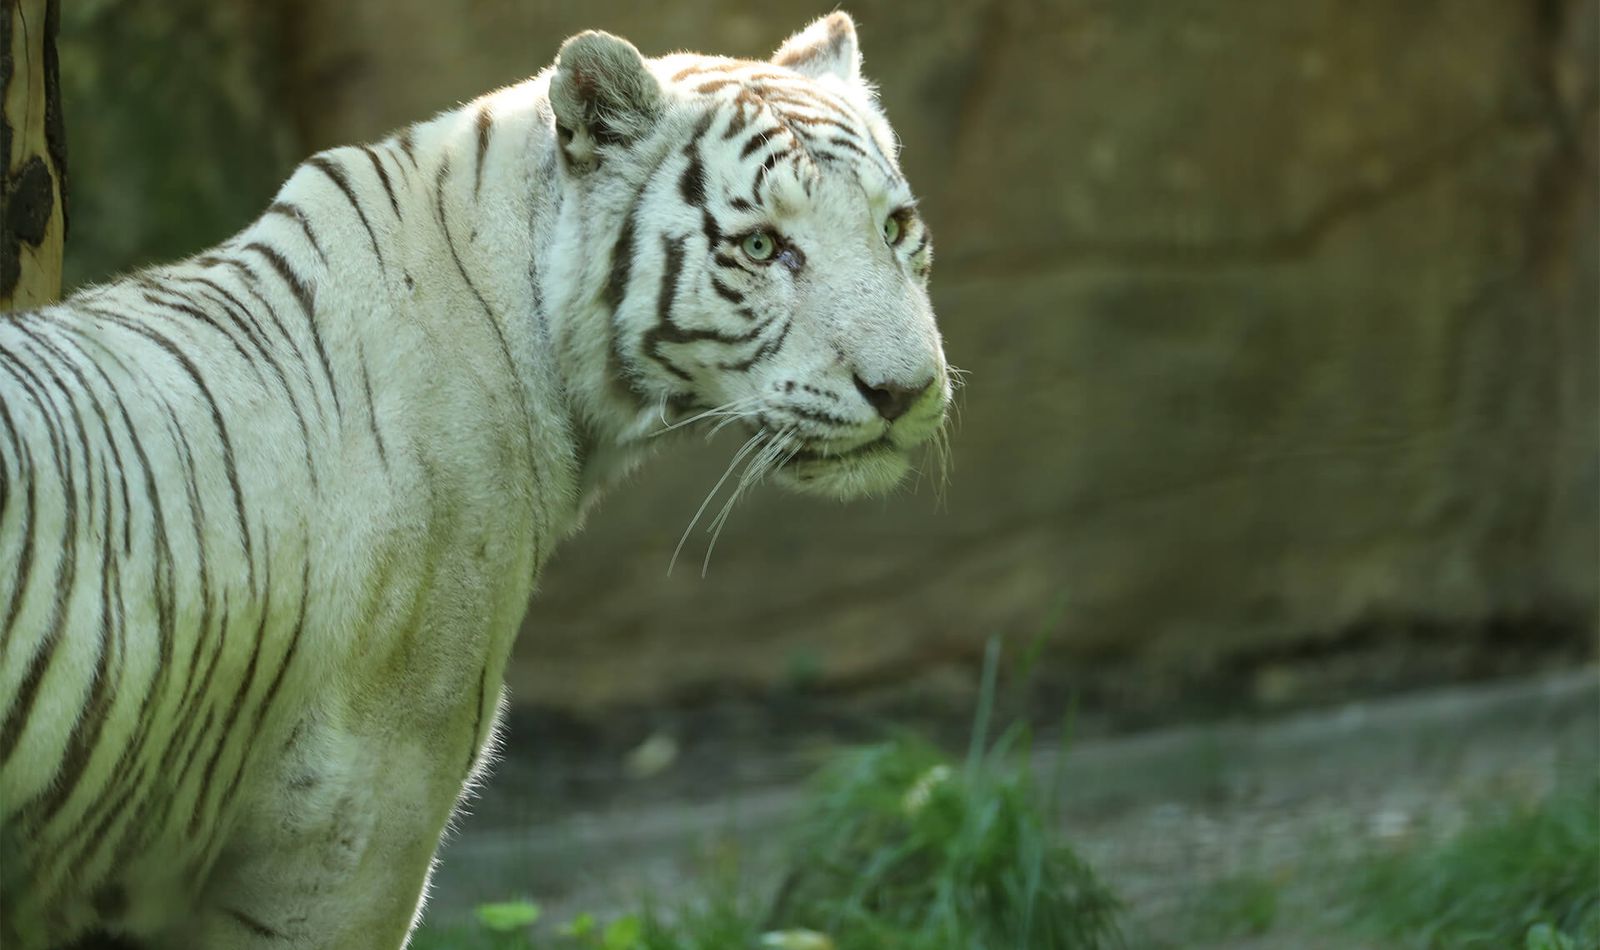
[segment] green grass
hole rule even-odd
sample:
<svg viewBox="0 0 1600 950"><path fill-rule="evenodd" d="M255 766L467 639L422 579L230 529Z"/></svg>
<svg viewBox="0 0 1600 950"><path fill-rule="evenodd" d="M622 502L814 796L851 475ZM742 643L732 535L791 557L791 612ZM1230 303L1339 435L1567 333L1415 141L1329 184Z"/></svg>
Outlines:
<svg viewBox="0 0 1600 950"><path fill-rule="evenodd" d="M1259 936L1270 931L1279 919L1281 886L1277 881L1258 874L1239 874L1219 880L1210 885L1196 904L1193 922L1194 937L1213 941L1231 938Z"/></svg>
<svg viewBox="0 0 1600 950"><path fill-rule="evenodd" d="M412 945L420 950L988 950L1096 950L1124 945L1119 901L1060 837L1055 775L1047 788L1030 769L1031 735L1016 725L991 740L998 649L990 646L970 747L960 760L914 735L838 753L816 775L775 866L741 867L733 857L669 900L606 908L566 921L539 920L536 906L518 902L480 907L477 923L448 930L424 929ZM1231 946L1240 940L1337 936L1359 946L1531 950L1600 950L1600 781L1531 803L1485 802L1448 841L1420 840L1406 848L1369 851L1358 859L1317 859L1318 848L1307 846L1305 859L1267 875L1246 873L1201 886L1177 945Z"/></svg>
<svg viewBox="0 0 1600 950"><path fill-rule="evenodd" d="M446 931L423 929L412 944L420 950L730 950L763 947L797 950L1094 950L1121 946L1117 900L1055 832L1058 823L1046 804L1051 795L1029 768L1030 735L1018 726L989 741L999 648L990 644L971 746L961 762L913 735L839 754L817 774L779 866L776 893L752 893L736 866L671 901L613 914L603 923L587 916L560 926L533 927L536 908L516 903L480 908L478 925Z"/></svg>
<svg viewBox="0 0 1600 950"><path fill-rule="evenodd" d="M1185 925L1194 940L1225 941L1278 933L1281 925L1302 933L1345 934L1359 946L1376 939L1384 947L1519 950L1600 950L1600 782L1581 788L1566 788L1534 803L1483 802L1459 832L1444 841L1421 841L1399 850L1369 851L1358 857L1319 862L1316 858L1272 876L1248 873L1213 881L1197 895Z"/></svg>
<svg viewBox="0 0 1600 950"><path fill-rule="evenodd" d="M1565 790L1534 804L1485 804L1462 831L1444 843L1368 858L1353 873L1351 920L1360 929L1403 939L1408 945L1432 948L1509 948L1535 945L1543 933L1553 949L1564 936L1576 947L1600 948L1600 782L1582 788Z"/></svg>

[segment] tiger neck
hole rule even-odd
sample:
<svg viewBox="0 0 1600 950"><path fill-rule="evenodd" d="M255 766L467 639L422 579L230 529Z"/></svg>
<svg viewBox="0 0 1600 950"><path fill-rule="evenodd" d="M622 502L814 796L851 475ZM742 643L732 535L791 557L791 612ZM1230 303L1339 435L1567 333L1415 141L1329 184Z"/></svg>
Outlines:
<svg viewBox="0 0 1600 950"><path fill-rule="evenodd" d="M617 236L635 187L627 181L576 181L563 168L546 95L546 76L483 97L437 119L444 176L457 180L437 203L445 242L459 258L462 276L494 311L520 379L534 428L532 437L548 460L565 462L576 487L577 523L593 502L650 454L662 407L628 386L612 347L612 310L604 293L619 246ZM463 306L475 305L470 292Z"/></svg>
<svg viewBox="0 0 1600 950"><path fill-rule="evenodd" d="M635 252L623 226L655 164L670 149L669 136L635 146L626 168L609 168L577 177L564 168L552 124L548 121L535 132L531 163L537 168L533 182L533 278L558 386L573 440L581 514L609 488L638 466L658 444L668 406L665 397L642 392L626 373L618 345L615 285L618 262Z"/></svg>

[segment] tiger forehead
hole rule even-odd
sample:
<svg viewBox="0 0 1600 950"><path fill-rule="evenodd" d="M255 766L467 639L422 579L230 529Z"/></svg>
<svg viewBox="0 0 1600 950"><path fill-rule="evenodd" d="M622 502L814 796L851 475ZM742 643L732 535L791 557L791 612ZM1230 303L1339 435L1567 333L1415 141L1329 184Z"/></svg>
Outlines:
<svg viewBox="0 0 1600 950"><path fill-rule="evenodd" d="M762 161L769 173L781 158L806 185L807 194L828 166L845 169L880 201L910 192L896 162L891 144L885 143L857 106L844 96L794 72L762 62L732 59L693 62L671 74L673 82L690 93L712 99L713 105L696 130L695 140L706 134L715 116L731 109L718 137L725 142L746 134L739 157ZM865 168L872 168L877 174L864 174Z"/></svg>

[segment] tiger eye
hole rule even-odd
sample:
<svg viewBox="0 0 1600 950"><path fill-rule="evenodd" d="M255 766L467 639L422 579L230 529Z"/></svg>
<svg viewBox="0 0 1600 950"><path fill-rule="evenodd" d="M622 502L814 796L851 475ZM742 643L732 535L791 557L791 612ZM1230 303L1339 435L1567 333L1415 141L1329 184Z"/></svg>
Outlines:
<svg viewBox="0 0 1600 950"><path fill-rule="evenodd" d="M753 260L763 262L772 258L777 249L777 241L770 232L759 231L746 236L741 243L741 248L746 255Z"/></svg>
<svg viewBox="0 0 1600 950"><path fill-rule="evenodd" d="M891 215L890 217L886 218L883 227L883 236L886 243L892 246L898 244L902 236L902 229L899 217Z"/></svg>

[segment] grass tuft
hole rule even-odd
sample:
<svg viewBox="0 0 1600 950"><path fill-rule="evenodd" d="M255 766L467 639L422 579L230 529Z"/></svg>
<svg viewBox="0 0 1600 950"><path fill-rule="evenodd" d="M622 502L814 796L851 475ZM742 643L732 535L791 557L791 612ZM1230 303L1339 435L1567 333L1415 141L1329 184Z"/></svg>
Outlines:
<svg viewBox="0 0 1600 950"><path fill-rule="evenodd" d="M986 739L994 702L998 647L990 643L972 738L964 763L959 766L931 744L911 736L845 754L819 773L793 849L789 875L771 916L774 924L810 928L833 935L839 948L1033 948L1037 950L1087 950L1121 945L1117 900L1054 830L1029 762L1030 736L1026 727L1013 726L992 743Z"/></svg>
<svg viewBox="0 0 1600 950"><path fill-rule="evenodd" d="M1405 938L1410 945L1457 948L1560 947L1565 940L1578 947L1600 947L1600 782L1581 789L1563 791L1537 804L1487 804L1466 828L1445 844L1372 857L1355 871L1353 921L1359 928Z"/></svg>
<svg viewBox="0 0 1600 950"><path fill-rule="evenodd" d="M1039 782L1030 767L1031 737L1026 727L1014 726L989 742L999 650L990 644L972 738L964 759L958 762L930 743L911 735L839 754L816 778L779 871L778 895L764 900L741 886L737 867L666 906L646 904L641 911L614 916L603 926L588 914L547 936L513 923L514 933L422 932L414 946L428 950L486 947L530 950L563 947L603 950L950 950L1099 950L1123 945L1117 918L1121 906L1111 892L1060 838ZM487 907L496 922L537 916L526 905L516 903Z"/></svg>

